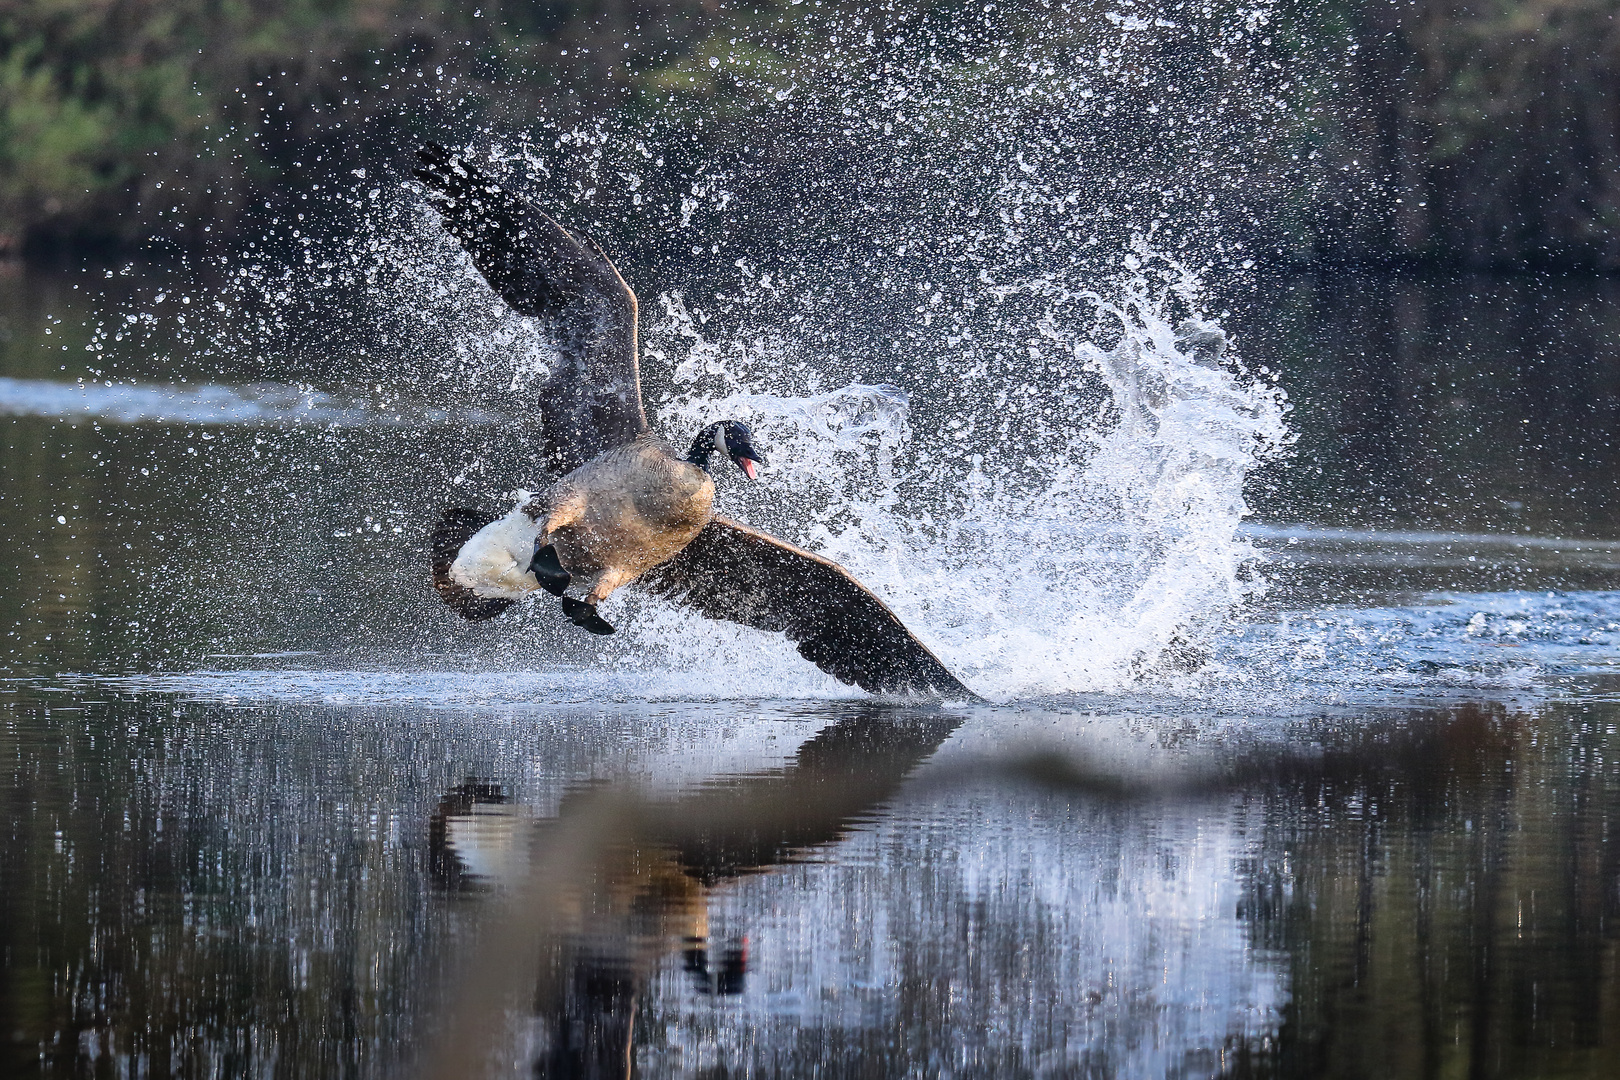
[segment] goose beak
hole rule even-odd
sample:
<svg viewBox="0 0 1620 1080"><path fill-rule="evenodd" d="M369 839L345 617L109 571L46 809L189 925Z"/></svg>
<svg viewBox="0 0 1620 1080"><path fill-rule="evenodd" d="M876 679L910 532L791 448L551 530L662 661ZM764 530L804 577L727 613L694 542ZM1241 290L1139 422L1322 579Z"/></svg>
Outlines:
<svg viewBox="0 0 1620 1080"><path fill-rule="evenodd" d="M740 457L736 459L739 466L745 474L751 480L757 480L757 473L756 462L752 459L745 457Z"/></svg>

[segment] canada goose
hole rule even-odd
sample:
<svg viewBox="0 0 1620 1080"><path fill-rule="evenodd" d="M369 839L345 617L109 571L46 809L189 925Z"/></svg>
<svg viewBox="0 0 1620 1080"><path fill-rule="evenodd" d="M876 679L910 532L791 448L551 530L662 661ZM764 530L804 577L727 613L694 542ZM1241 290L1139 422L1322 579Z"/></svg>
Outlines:
<svg viewBox="0 0 1620 1080"><path fill-rule="evenodd" d="M470 619L492 618L524 595L543 589L558 595L570 620L595 634L613 632L595 606L630 582L709 616L787 635L802 655L832 676L872 692L974 697L880 600L839 565L715 513L711 455L724 452L752 479L763 460L746 425L725 419L702 428L686 454L648 428L639 385L636 297L601 249L586 235L566 229L529 201L504 190L466 160L432 144L417 153L421 165L412 170L441 219L494 290L519 314L548 322L561 358L540 391L540 437L543 466L559 479L541 494L521 493L516 507L494 522L465 508L448 511L432 536L432 575L438 594L453 610Z"/></svg>

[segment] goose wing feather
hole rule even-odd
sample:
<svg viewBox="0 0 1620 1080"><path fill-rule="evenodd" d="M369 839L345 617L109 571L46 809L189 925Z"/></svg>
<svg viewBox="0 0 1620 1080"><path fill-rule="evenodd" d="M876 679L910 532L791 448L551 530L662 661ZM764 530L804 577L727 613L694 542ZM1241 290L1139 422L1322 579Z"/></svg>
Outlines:
<svg viewBox="0 0 1620 1080"><path fill-rule="evenodd" d="M656 595L677 601L710 618L732 621L765 631L784 633L806 659L836 678L871 692L972 699L976 697L906 628L896 615L875 595L838 564L739 523L717 515L681 553L642 577L641 585Z"/></svg>
<svg viewBox="0 0 1620 1080"><path fill-rule="evenodd" d="M613 265L589 236L566 229L533 203L500 187L479 168L439 146L431 144L418 152L419 166L412 170L449 232L459 241L489 284L517 314L550 322L560 353L560 362L541 389L540 410L546 469L561 476L607 450L630 441L648 430L639 384L636 297Z"/></svg>

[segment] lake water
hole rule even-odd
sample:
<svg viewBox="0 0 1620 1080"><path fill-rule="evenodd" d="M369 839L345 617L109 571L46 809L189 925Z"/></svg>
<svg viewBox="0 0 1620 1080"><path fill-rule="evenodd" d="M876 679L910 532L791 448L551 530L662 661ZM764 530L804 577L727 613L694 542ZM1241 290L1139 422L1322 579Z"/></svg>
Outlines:
<svg viewBox="0 0 1620 1080"><path fill-rule="evenodd" d="M151 311L165 271L31 273L0 267L0 801L0 1074L117 1076L638 1075L650 1076L1515 1077L1620 1076L1620 448L1620 283L1579 279L1414 280L1290 279L1253 287L1221 322L1254 379L1231 377L1146 315L1131 349L1104 339L1057 420L1050 401L961 439L927 383L893 370L771 398L744 385L658 399L672 432L717 402L756 419L775 467L753 488L722 478L721 504L832 553L874 584L985 700L923 704L875 700L823 678L781 643L629 600L611 643L588 640L540 607L480 627L456 624L426 586L424 532L447 497L494 501L522 477L497 465L523 429L496 399L276 362L274 380L169 325L108 361L123 312Z"/></svg>

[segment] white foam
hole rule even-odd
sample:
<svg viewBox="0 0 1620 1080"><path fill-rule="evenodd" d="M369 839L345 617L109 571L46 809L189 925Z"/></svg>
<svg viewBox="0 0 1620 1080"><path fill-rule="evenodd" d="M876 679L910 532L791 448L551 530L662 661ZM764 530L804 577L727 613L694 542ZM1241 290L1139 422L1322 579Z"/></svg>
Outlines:
<svg viewBox="0 0 1620 1080"><path fill-rule="evenodd" d="M405 671L303 668L278 670L222 669L123 675L64 674L56 680L71 685L91 683L122 692L171 694L184 699L247 704L274 702L337 706L397 706L447 709L567 705L622 701L820 700L832 697L858 698L861 694L813 671L804 679L776 679L740 688L716 680L708 672L663 673L653 682L636 668L610 673L559 666L545 670Z"/></svg>
<svg viewBox="0 0 1620 1080"><path fill-rule="evenodd" d="M328 427L469 425L491 423L495 419L483 411L468 409L413 409L387 408L359 400L342 401L333 395L311 388L269 383L246 386L198 385L138 385L129 383L67 382L0 377L0 415L34 416L70 420L88 419L121 424L154 423L229 425L312 425Z"/></svg>
<svg viewBox="0 0 1620 1080"><path fill-rule="evenodd" d="M1620 541L1554 538L1508 533L1456 533L1429 531L1338 528L1299 524L1268 524L1246 523L1238 529L1241 536L1256 539L1363 544L1389 549L1429 546L1475 548L1499 548L1567 552L1620 552Z"/></svg>

